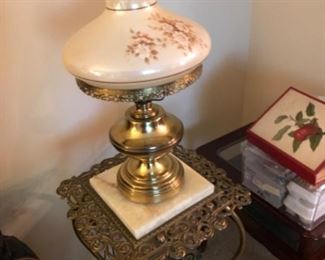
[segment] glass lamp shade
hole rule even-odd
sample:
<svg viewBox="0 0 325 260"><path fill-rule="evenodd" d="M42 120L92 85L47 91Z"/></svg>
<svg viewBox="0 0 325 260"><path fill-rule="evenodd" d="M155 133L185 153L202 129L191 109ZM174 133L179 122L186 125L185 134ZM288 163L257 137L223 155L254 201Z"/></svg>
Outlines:
<svg viewBox="0 0 325 260"><path fill-rule="evenodd" d="M107 0L105 11L74 35L68 42L64 50L64 63L69 72L79 79L93 86L114 89L135 89L158 86L172 82L198 67L208 55L211 47L210 37L206 30L197 23L185 18L176 15L160 7L156 0Z"/></svg>

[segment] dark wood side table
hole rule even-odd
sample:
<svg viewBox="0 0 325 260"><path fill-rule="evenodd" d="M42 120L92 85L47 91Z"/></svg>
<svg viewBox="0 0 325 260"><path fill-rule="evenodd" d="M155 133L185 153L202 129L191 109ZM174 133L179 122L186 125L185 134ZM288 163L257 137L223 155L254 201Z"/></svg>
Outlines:
<svg viewBox="0 0 325 260"><path fill-rule="evenodd" d="M291 260L297 259L302 260L325 260L325 222L320 225L311 231L305 230L286 214L284 208L277 209L256 195L252 193L252 204L244 208L239 214L247 231L257 240L263 244L273 254L280 259ZM198 148L197 152L216 164L216 166L224 169L232 180L237 183L241 183L241 154L240 145L245 139L245 133L249 126L248 125L204 145Z"/></svg>

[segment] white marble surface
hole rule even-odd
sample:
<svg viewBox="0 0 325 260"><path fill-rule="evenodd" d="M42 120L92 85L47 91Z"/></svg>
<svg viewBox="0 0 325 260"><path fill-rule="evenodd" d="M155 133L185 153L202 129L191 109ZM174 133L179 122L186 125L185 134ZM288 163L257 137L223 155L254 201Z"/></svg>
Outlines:
<svg viewBox="0 0 325 260"><path fill-rule="evenodd" d="M119 166L110 169L90 179L90 182L92 186L101 197L109 206L126 226L136 239L139 239L163 224L186 209L213 193L214 189L214 185L209 182L199 174L192 169L187 165L183 163L185 171L185 182L181 191L174 197L158 204L149 204L147 205L134 203L124 198L117 188L116 177Z"/></svg>

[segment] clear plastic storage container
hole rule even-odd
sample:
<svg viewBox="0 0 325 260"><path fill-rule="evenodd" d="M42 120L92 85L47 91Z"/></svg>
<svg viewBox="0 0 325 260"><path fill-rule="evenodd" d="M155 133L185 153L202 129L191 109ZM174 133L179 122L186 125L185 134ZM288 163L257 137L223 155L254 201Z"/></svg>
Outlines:
<svg viewBox="0 0 325 260"><path fill-rule="evenodd" d="M284 204L288 213L295 217L302 226L310 231L312 229L325 220L325 184L318 187L313 186L305 182L297 176L295 179L291 181L287 186L288 192L288 196L284 199Z"/></svg>
<svg viewBox="0 0 325 260"><path fill-rule="evenodd" d="M266 154L255 146L247 142L242 143L243 165L243 185L245 186L275 207L278 208L283 205L283 201L287 193L287 189L286 186L290 180L294 178L296 175L286 168L283 167L273 160Z"/></svg>
<svg viewBox="0 0 325 260"><path fill-rule="evenodd" d="M325 221L325 184L320 186L314 186L307 183L288 169L282 166L275 161L268 155L255 146L247 142L243 142L242 146L243 162L243 185L272 205L277 208L283 207L287 213L291 218L307 230L311 230Z"/></svg>

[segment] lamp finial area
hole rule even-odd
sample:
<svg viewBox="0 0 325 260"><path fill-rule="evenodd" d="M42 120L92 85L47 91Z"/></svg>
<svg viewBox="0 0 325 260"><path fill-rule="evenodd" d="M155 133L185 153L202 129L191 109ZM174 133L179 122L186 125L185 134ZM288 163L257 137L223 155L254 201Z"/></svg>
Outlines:
<svg viewBox="0 0 325 260"><path fill-rule="evenodd" d="M153 5L157 3L157 0L106 0L106 8L112 10L117 10L115 11L122 10L135 10L140 9Z"/></svg>

